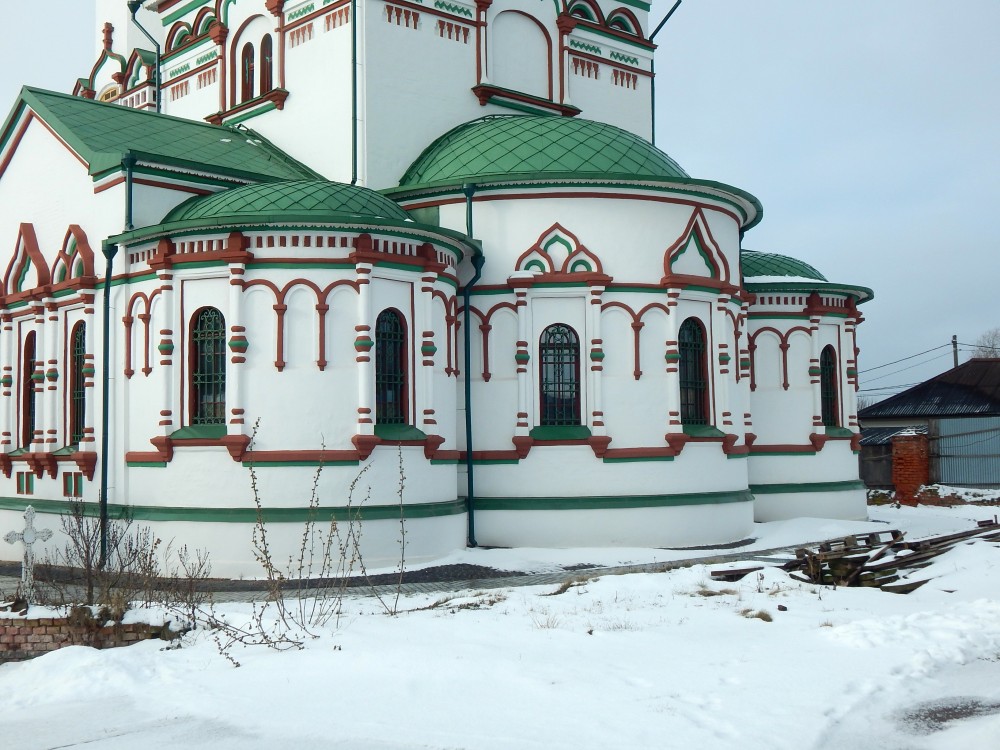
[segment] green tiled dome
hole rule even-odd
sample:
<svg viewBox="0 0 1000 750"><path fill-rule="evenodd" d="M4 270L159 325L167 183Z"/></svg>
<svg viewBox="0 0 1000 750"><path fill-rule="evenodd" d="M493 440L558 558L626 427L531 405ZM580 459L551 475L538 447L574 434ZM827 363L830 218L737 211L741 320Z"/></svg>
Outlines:
<svg viewBox="0 0 1000 750"><path fill-rule="evenodd" d="M741 257L744 279L750 279L754 277L777 277L782 276L803 278L826 282L827 280L821 273L807 263L788 256L776 254L742 250Z"/></svg>
<svg viewBox="0 0 1000 750"><path fill-rule="evenodd" d="M163 220L163 224L186 222L197 224L230 221L246 221L254 224L268 222L298 222L317 223L343 221L347 219L385 219L405 222L409 217L398 205L380 194L366 188L321 180L299 180L248 185L190 199L173 209Z"/></svg>
<svg viewBox="0 0 1000 750"><path fill-rule="evenodd" d="M515 178L615 178L624 179L640 177L658 179L689 178L683 169L671 158L637 135L607 124L575 118L551 116L507 115L486 117L458 126L432 143L410 167L400 182L401 187L434 184L460 184L467 181L500 180Z"/></svg>

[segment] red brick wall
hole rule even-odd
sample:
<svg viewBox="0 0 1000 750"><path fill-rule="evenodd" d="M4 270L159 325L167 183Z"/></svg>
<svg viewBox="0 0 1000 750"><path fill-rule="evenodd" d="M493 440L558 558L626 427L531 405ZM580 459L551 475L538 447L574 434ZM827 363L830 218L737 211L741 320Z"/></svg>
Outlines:
<svg viewBox="0 0 1000 750"><path fill-rule="evenodd" d="M927 435L900 435L892 439L892 476L898 502L915 505L917 493L922 486L930 483L929 439Z"/></svg>
<svg viewBox="0 0 1000 750"><path fill-rule="evenodd" d="M104 625L85 615L74 614L67 618L42 618L16 617L0 619L0 663L28 659L70 645L86 645L98 648L108 648L128 645L143 640L162 637L169 632L168 628L137 623Z"/></svg>

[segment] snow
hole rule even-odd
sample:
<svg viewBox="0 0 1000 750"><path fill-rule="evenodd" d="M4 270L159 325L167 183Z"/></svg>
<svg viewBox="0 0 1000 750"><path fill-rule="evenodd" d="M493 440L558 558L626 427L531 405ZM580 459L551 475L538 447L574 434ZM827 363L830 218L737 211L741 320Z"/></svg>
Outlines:
<svg viewBox="0 0 1000 750"><path fill-rule="evenodd" d="M86 747L90 750L129 748L349 748L353 750L489 748L715 748L928 750L997 747L1000 742L1000 544L968 540L909 576L930 581L908 596L861 588L830 588L801 583L774 567L732 583L715 582L709 572L720 566L698 564L661 573L587 575L560 594L555 585L402 596L400 615L387 616L373 597L350 597L338 627L331 623L300 651L277 652L263 647L236 649L237 669L220 654L209 631L187 635L177 650L156 641L105 651L73 646L27 662L0 665L0 726L5 747L25 749ZM872 507L869 523L806 519L757 525L755 542L739 554L868 530L901 529L908 539L969 529L980 519L992 518L996 507ZM465 550L450 560L517 570L551 570L574 563L617 565L720 554L703 550ZM232 622L250 617L251 604L216 605ZM771 622L751 616L766 611Z"/></svg>

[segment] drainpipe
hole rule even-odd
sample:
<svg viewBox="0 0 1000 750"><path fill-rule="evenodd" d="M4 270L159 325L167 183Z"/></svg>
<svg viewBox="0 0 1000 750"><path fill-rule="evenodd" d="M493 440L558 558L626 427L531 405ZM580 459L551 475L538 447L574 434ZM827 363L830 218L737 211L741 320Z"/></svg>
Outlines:
<svg viewBox="0 0 1000 750"><path fill-rule="evenodd" d="M142 3L142 0L128 0L127 5L131 15L132 20L135 25L146 37L154 46L155 60L155 96L156 112L161 113L161 49L159 44L141 24L137 20L137 13Z"/></svg>
<svg viewBox="0 0 1000 750"><path fill-rule="evenodd" d="M651 142L655 146L656 136L655 123L656 119L655 110L655 50L651 57L651 77L650 81L651 97ZM678 8L683 0L677 0L672 7L650 35L648 39L651 43L654 38L663 27Z"/></svg>
<svg viewBox="0 0 1000 750"><path fill-rule="evenodd" d="M351 0L351 83L352 129L352 175L350 185L356 185L358 177L358 108L357 104L358 92L357 59L357 0Z"/></svg>
<svg viewBox="0 0 1000 750"><path fill-rule="evenodd" d="M103 302L102 355L102 413L99 498L100 510L99 530L100 534L100 554L98 566L102 570L107 561L108 515L108 482L110 409L109 411L110 389L110 300L113 269L113 260L118 251L118 245L104 241L102 245L102 252L106 260ZM126 197L125 204L125 228L127 232L133 229L133 184L136 159L129 150L121 161L125 174Z"/></svg>
<svg viewBox="0 0 1000 750"><path fill-rule="evenodd" d="M103 307L102 370L102 423L100 467L100 553L98 568L103 569L107 561L108 513L108 500L109 427L110 371L110 301L113 260L119 248L116 244L105 241L102 245L102 251L106 259Z"/></svg>
<svg viewBox="0 0 1000 750"><path fill-rule="evenodd" d="M474 247L472 262L475 272L473 276L462 290L464 309L464 369L466 458L467 480L467 494L466 505L468 524L468 547L478 547L475 537L474 504L475 492L474 482L473 449L471 382L471 305L470 298L472 287L480 280L485 258L480 248ZM466 233L472 240L473 230L472 199L476 189L475 184L467 184L462 187L466 198Z"/></svg>

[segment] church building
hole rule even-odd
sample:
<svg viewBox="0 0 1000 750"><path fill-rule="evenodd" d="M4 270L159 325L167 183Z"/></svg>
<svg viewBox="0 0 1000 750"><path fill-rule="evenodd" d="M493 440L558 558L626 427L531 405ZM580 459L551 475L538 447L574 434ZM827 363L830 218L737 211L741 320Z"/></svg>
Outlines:
<svg viewBox="0 0 1000 750"><path fill-rule="evenodd" d="M470 545L673 547L730 543L752 535L754 522L802 516L865 518L865 491L858 479L857 326L871 289L828 279L805 261L744 246L745 235L763 218L760 201L743 189L692 175L651 143L653 59L648 2L625 0L95 0L99 25L92 69L68 72L65 93L24 87L0 134L0 529L15 528L29 504L52 529L72 499L128 511L163 539L210 551L217 575L257 575L251 543L258 500L279 558L297 547L313 496L323 516L359 520L367 566L398 562L402 516L408 561L429 560Z"/></svg>

